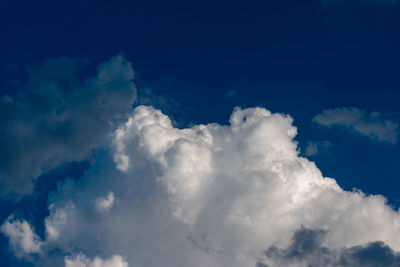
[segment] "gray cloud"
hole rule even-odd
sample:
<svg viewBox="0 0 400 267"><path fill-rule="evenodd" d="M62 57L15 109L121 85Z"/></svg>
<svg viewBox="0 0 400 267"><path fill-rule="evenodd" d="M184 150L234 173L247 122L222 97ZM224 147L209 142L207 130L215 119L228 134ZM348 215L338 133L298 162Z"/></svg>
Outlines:
<svg viewBox="0 0 400 267"><path fill-rule="evenodd" d="M312 119L317 123L326 127L340 126L344 129L350 130L366 136L372 139L393 144L397 143L398 139L398 124L391 120L384 118L380 112L373 112L369 113L354 107L346 108L348 107L341 107L343 108L328 109L317 115Z"/></svg>
<svg viewBox="0 0 400 267"><path fill-rule="evenodd" d="M29 193L36 178L45 172L65 162L76 160L81 160L89 155L92 149L103 143L108 135L126 118L126 113L132 109L132 104L136 97L136 88L132 81L134 73L129 62L123 56L118 55L97 67L97 74L93 77L86 77L81 69L82 65L77 61L67 57L48 59L36 70L32 72L28 84L13 96L7 95L1 97L0 106L1 121L0 146L0 193L4 194L9 193L20 194Z"/></svg>
<svg viewBox="0 0 400 267"><path fill-rule="evenodd" d="M293 236L291 245L284 249L280 249L275 246L271 246L265 253L268 263L259 262L265 266L305 266L314 267L323 266L332 267L336 266L347 267L381 267L400 266L400 254L393 251L390 247L379 241L375 242L371 242L364 245L354 246L347 248L346 247L335 249L331 249L323 245L323 242L327 232L323 230L314 230L302 227L301 229L297 230Z"/></svg>

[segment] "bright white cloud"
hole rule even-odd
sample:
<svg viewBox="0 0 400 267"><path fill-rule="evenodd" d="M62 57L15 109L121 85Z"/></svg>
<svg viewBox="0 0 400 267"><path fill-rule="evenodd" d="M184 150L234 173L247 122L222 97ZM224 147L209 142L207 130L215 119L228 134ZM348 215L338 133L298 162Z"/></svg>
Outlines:
<svg viewBox="0 0 400 267"><path fill-rule="evenodd" d="M41 67L32 73L28 84L13 97L6 95L1 97L0 106L0 114L7 114L0 121L0 126L2 130L0 134L0 194L14 193L21 194L29 193L33 186L33 181L43 173L66 162L83 160L90 155L91 151L101 145L120 123L124 121L131 110L136 97L136 88L132 81L134 74L130 63L123 56L118 55L97 67L97 76L82 78L85 71L84 65L77 60L64 57L46 60Z"/></svg>
<svg viewBox="0 0 400 267"><path fill-rule="evenodd" d="M373 139L394 144L398 142L398 125L396 122L386 119L378 112L372 112L370 113L353 107L349 108L344 107L342 108L328 109L323 111L322 113L315 116L313 120L319 124L326 127L340 126L366 136Z"/></svg>
<svg viewBox="0 0 400 267"><path fill-rule="evenodd" d="M367 196L358 191L350 192L342 190L332 178L324 178L314 163L299 155L297 144L294 140L297 131L290 116L270 112L264 108L235 109L230 119L230 125L209 124L183 129L175 128L168 117L151 107L139 106L134 111L126 123L122 124L113 136L110 148L99 154L93 166L78 180L67 180L49 197L50 215L46 220L47 236L45 242L46 252L57 248L58 254L50 253L37 261L39 266L48 266L40 260L51 257L68 257L78 251L107 260L110 255L121 255L128 266L185 266L234 267L253 266L265 260L264 251L273 246L284 248L290 246L292 236L302 225L310 229L322 229L326 234L320 246L335 251L342 247L352 247L380 240L395 250L400 250L400 214L387 205L384 196ZM118 205L114 205L107 212L99 214L94 203L101 195L105 200L110 191L118 197ZM86 266L93 261L83 256L67 259L74 263Z"/></svg>
<svg viewBox="0 0 400 267"><path fill-rule="evenodd" d="M41 252L41 248L42 242L40 238L35 233L28 222L24 220L17 220L10 216L3 224L1 227L1 232L9 238L9 242L13 251L18 258L24 255L24 254L39 253Z"/></svg>

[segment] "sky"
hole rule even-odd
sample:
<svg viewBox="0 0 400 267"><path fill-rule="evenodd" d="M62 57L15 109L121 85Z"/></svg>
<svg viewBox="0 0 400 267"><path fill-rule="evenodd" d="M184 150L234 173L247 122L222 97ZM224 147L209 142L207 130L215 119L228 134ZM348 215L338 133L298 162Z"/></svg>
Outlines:
<svg viewBox="0 0 400 267"><path fill-rule="evenodd" d="M0 2L0 115L0 261L2 266L124 267L131 266L400 266L400 243L396 238L400 233L399 157L400 41L400 3L396 0L234 1L5 1Z"/></svg>

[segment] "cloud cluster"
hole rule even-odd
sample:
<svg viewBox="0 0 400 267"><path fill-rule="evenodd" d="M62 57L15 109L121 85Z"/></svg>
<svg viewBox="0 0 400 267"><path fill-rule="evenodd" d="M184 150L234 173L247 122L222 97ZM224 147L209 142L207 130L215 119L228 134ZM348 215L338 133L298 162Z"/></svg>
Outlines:
<svg viewBox="0 0 400 267"><path fill-rule="evenodd" d="M393 144L397 143L398 139L398 124L392 120L384 119L382 115L378 112L373 112L369 113L365 111L353 107L349 108L344 107L342 108L328 109L323 111L322 113L315 116L313 120L319 124L326 127L339 126L343 128L366 136L372 139Z"/></svg>
<svg viewBox="0 0 400 267"><path fill-rule="evenodd" d="M393 251L392 249L381 242L372 242L362 246L355 246L348 248L344 247L334 250L322 245L323 240L326 235L326 231L308 229L303 227L296 231L292 239L292 243L285 249L281 249L274 246L265 251L268 264L259 262L259 266L309 266L323 266L332 267L336 266L347 267L391 267L400 266L400 254Z"/></svg>
<svg viewBox="0 0 400 267"><path fill-rule="evenodd" d="M46 60L31 76L27 85L13 96L3 96L0 101L0 114L2 114L0 140L0 193L5 194L10 193L23 194L31 192L34 180L43 173L63 163L83 159L106 140L107 136L114 131L117 126L126 119L127 112L132 111L132 105L136 97L136 88L132 81L134 73L129 62L123 56L118 55L97 67L97 74L93 77L85 77L85 70L78 61L65 57Z"/></svg>
<svg viewBox="0 0 400 267"><path fill-rule="evenodd" d="M42 242L40 238L33 230L28 222L24 220L17 220L10 215L3 224L0 229L2 233L9 237L9 242L14 252L17 257L21 257L25 254L36 253L41 253Z"/></svg>
<svg viewBox="0 0 400 267"><path fill-rule="evenodd" d="M49 215L45 220L46 233L40 241L41 254L33 261L40 266L109 266L184 266L237 267L263 265L267 260L271 261L268 266L277 266L290 252L273 248L286 248L291 252L295 246L291 239L294 232L297 244L298 230L302 225L309 229L323 229L310 237L318 251L326 248L330 254L344 247L353 248L357 246L368 248L368 242L383 241L394 250L400 250L400 214L387 205L384 196L367 196L358 191L351 192L342 190L333 179L324 177L314 163L300 156L295 138L297 131L290 116L271 112L263 108L235 109L231 116L229 125L210 124L181 129L174 127L169 118L153 107L139 106L115 132L109 146L97 152L95 162L80 180L69 179L59 184L58 189L49 196ZM20 250L20 246L10 246L16 253L35 254L35 251ZM295 262L293 266L301 266L304 257L313 257L307 255ZM9 237L12 245L13 236L9 231L2 231ZM17 222L7 221L4 225L12 225Z"/></svg>

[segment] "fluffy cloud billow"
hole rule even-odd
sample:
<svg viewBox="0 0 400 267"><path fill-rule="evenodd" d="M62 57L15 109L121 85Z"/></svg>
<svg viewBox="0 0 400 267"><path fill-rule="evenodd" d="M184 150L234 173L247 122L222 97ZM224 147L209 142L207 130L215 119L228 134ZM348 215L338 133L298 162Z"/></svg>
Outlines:
<svg viewBox="0 0 400 267"><path fill-rule="evenodd" d="M9 219L3 224L2 231L10 240L10 249L27 260L41 266L208 266L212 267L275 266L288 262L293 266L311 266L316 259L316 253L324 252L329 260L338 255L354 261L358 251L377 243L397 260L396 252L400 249L400 214L387 205L385 197L377 195L367 196L359 191L343 191L333 178L324 177L314 163L300 156L295 138L297 131L290 116L271 112L263 108L234 109L228 125L210 124L183 129L175 128L168 117L152 107L138 106L114 133L106 146L96 152L94 165L78 180L65 180L49 197L49 216L44 220L45 234L39 238L26 221ZM298 257L289 257L292 250L302 246L301 240L315 245ZM337 266L333 259L325 266Z"/></svg>
<svg viewBox="0 0 400 267"><path fill-rule="evenodd" d="M132 105L136 98L136 88L132 81L134 73L130 63L123 56L119 55L100 65L97 69L97 74L92 77L86 77L84 65L80 62L67 57L48 59L37 69L32 73L27 85L13 96L5 95L0 100L0 114L2 114L0 140L0 193L5 194L12 193L17 195L30 193L35 180L43 173L66 162L82 160L106 140L107 136L114 131L132 109Z"/></svg>

